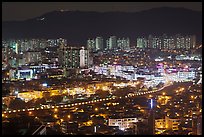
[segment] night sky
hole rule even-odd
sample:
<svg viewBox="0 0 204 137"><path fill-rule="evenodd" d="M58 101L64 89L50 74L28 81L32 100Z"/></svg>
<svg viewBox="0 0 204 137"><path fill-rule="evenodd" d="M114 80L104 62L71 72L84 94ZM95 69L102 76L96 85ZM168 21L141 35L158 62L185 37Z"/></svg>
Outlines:
<svg viewBox="0 0 204 137"><path fill-rule="evenodd" d="M162 7L180 7L198 11L202 11L202 2L3 2L2 5L2 20L4 21L17 20L23 20L36 17L48 12L56 10L62 10L60 9L74 11L72 10L85 11L98 11L100 12L115 11L136 12L153 8Z"/></svg>

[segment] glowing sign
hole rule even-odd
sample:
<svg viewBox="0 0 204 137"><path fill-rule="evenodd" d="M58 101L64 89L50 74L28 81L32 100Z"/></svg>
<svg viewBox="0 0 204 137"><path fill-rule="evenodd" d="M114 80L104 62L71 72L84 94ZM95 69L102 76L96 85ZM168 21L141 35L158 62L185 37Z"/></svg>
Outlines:
<svg viewBox="0 0 204 137"><path fill-rule="evenodd" d="M28 69L24 70L18 70L17 75L18 79L23 79L24 78L29 79L33 78L33 70L31 69Z"/></svg>
<svg viewBox="0 0 204 137"><path fill-rule="evenodd" d="M96 134L96 126L94 126L94 131Z"/></svg>
<svg viewBox="0 0 204 137"><path fill-rule="evenodd" d="M42 86L47 87L47 83L43 83Z"/></svg>
<svg viewBox="0 0 204 137"><path fill-rule="evenodd" d="M153 108L153 99L150 100L151 102L150 101L151 109Z"/></svg>

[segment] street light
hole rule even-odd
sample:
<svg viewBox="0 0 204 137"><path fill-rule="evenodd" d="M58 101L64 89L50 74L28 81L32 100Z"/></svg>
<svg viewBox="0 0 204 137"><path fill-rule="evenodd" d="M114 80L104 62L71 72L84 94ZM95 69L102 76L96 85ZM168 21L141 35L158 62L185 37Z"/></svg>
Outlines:
<svg viewBox="0 0 204 137"><path fill-rule="evenodd" d="M59 110L56 108L55 107L54 112L57 112Z"/></svg>
<svg viewBox="0 0 204 137"><path fill-rule="evenodd" d="M95 111L98 111L98 108L95 108Z"/></svg>
<svg viewBox="0 0 204 137"><path fill-rule="evenodd" d="M55 113L54 118L57 118L57 115Z"/></svg>

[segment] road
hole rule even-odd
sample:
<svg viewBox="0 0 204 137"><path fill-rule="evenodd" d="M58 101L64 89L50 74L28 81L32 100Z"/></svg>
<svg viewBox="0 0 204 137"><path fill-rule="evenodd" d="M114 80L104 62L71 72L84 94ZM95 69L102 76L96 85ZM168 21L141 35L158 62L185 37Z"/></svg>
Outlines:
<svg viewBox="0 0 204 137"><path fill-rule="evenodd" d="M160 91L167 87L171 86L172 84L173 83L169 83L165 85L159 89L150 91L139 92L132 94L127 95L129 96L121 97L114 97L108 98L98 99L90 101L81 102L77 103L66 104L62 105L51 105L53 106L45 105L40 107L34 108L35 107L29 108L11 110L3 111L2 115L3 114L10 114L20 112L26 112L31 111L42 110L49 109L60 108L64 108L76 106L91 104L100 102L109 101L117 99L129 98L139 96L143 96L149 94L155 93Z"/></svg>

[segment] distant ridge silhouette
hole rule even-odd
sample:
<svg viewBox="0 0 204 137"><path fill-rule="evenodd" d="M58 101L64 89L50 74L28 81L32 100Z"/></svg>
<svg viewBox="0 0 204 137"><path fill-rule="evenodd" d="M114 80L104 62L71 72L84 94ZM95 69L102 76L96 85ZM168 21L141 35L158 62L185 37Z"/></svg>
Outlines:
<svg viewBox="0 0 204 137"><path fill-rule="evenodd" d="M81 44L85 45L88 38L94 38L97 36L101 36L105 39L110 36L113 35L120 37L129 37L131 42L136 41L136 38L140 36L148 36L149 34L161 36L164 32L168 35L173 35L179 33L183 35L190 35L195 34L197 37L197 39L200 43L202 40L202 12L194 11L182 8L172 8L165 7L161 8L156 8L144 11L138 12L109 12L75 11L56 11L50 12L38 17L22 21L8 21L2 22L2 39L19 38L66 38L70 44Z"/></svg>

